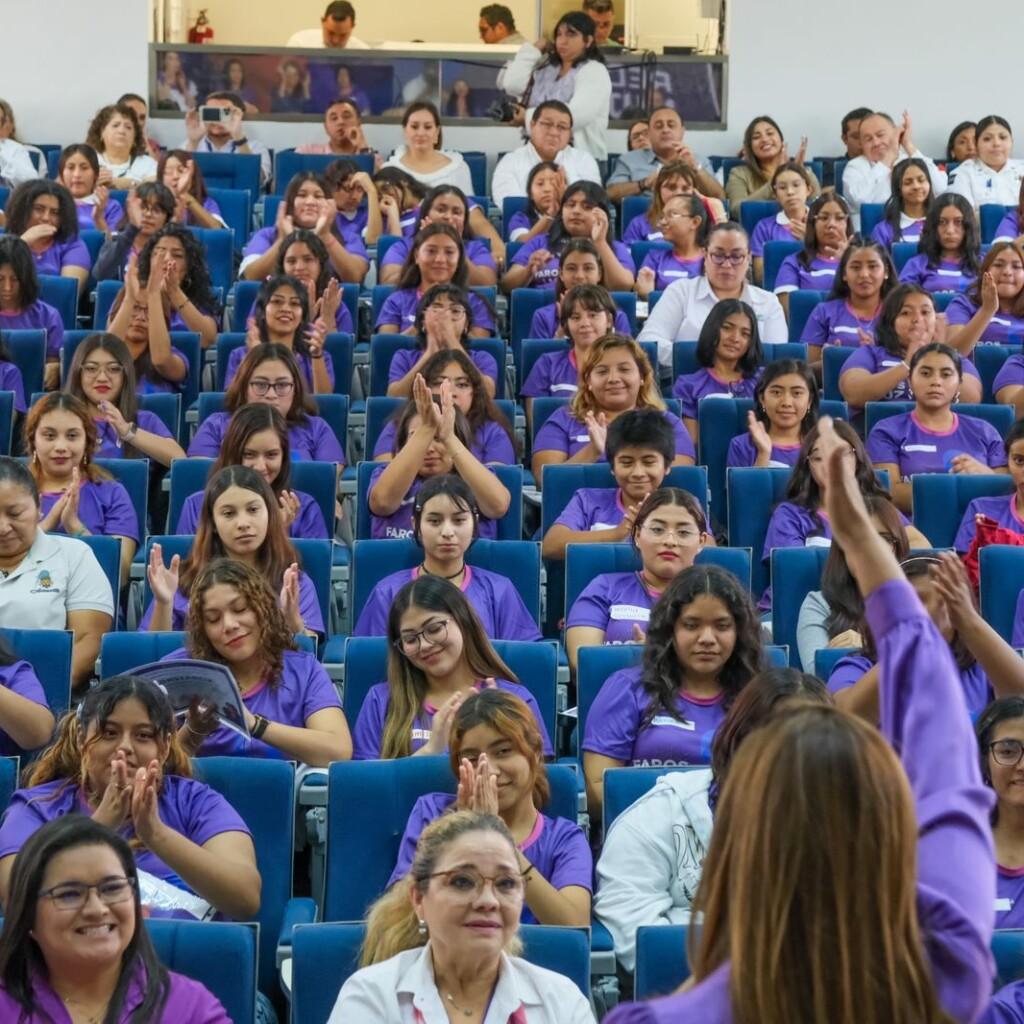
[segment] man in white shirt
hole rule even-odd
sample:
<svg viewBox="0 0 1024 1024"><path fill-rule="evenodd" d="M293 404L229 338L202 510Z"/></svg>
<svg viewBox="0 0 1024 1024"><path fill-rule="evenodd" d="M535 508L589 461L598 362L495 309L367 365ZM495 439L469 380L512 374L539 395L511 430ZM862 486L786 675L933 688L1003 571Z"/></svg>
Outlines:
<svg viewBox="0 0 1024 1024"><path fill-rule="evenodd" d="M849 161L843 173L843 193L851 207L855 228L860 228L860 207L865 203L884 203L890 198L892 169L898 161L910 157L921 158L927 166L934 196L943 192L947 185L947 175L938 169L932 160L919 151L912 140L912 123L909 113L905 111L899 128L890 116L883 112L874 112L862 118L859 132L862 155Z"/></svg>
<svg viewBox="0 0 1024 1024"><path fill-rule="evenodd" d="M208 94L204 106L225 108L230 112L225 121L201 122L198 110L188 111L185 118L187 138L183 148L196 152L255 154L259 156L261 168L260 180L261 186L266 184L271 174L271 159L267 147L258 141L248 139L243 123L244 115L244 101L234 93L221 91Z"/></svg>
<svg viewBox="0 0 1024 1024"><path fill-rule="evenodd" d="M336 0L328 4L321 22L321 28L301 30L293 34L286 43L287 47L342 49L370 49L369 45L353 35L356 17L354 7L346 0Z"/></svg>
<svg viewBox="0 0 1024 1024"><path fill-rule="evenodd" d="M761 340L770 344L788 341L788 326L780 303L775 294L749 284L747 279L751 261L748 235L737 223L728 222L712 227L705 245L704 276L676 281L666 288L638 336L638 341L657 341L659 362L663 375L671 371L673 342L697 340L706 318L719 301L729 298L738 298L750 305L756 315Z"/></svg>
<svg viewBox="0 0 1024 1024"><path fill-rule="evenodd" d="M597 163L591 155L571 146L573 119L569 108L564 102L552 100L541 103L534 109L529 128L530 140L506 155L495 166L491 186L491 195L499 209L507 196L527 196L527 179L532 168L543 161L552 161L564 169L567 185L581 179L601 184L601 176Z"/></svg>

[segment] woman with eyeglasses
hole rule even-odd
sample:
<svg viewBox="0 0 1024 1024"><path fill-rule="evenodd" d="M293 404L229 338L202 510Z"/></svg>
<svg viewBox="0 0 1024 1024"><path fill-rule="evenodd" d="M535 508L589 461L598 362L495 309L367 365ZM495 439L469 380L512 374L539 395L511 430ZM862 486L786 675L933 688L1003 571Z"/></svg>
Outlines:
<svg viewBox="0 0 1024 1024"><path fill-rule="evenodd" d="M364 700L353 729L354 760L395 758L446 753L454 715L469 693L495 687L517 695L530 707L542 737L545 757L554 755L538 704L528 689L517 682L514 674L494 650L472 605L451 581L422 574L399 589L390 607L387 624L388 649L387 680L371 687Z"/></svg>
<svg viewBox="0 0 1024 1024"><path fill-rule="evenodd" d="M14 864L0 944L0 1017L7 1021L55 1021L84 1022L144 1020L153 1024L231 1024L220 1002L201 983L165 969L157 956L144 923L137 870L130 845L121 835L84 814L71 814L44 825L26 843Z"/></svg>
<svg viewBox="0 0 1024 1024"><path fill-rule="evenodd" d="M409 873L371 906L358 970L343 984L327 1024L373 1021L379 1024L402 1024L414 1021L489 1021L513 1024L594 1024L590 1003L570 979L520 959L519 924L530 879L519 866L521 856L512 833L498 816L462 809L432 821L420 835Z"/></svg>
<svg viewBox="0 0 1024 1024"><path fill-rule="evenodd" d="M165 186L157 182L147 182L129 192L126 201L127 224L118 234L108 237L101 248L93 267L93 276L97 281L125 278L132 256L138 257L145 246L153 236L173 220L177 204L174 194Z"/></svg>
<svg viewBox="0 0 1024 1024"><path fill-rule="evenodd" d="M671 249L652 248L647 254L637 274L636 289L639 298L647 300L653 290L663 290L677 280L699 277L703 272L703 246L708 227L708 217L699 196L690 194L671 197L665 204L658 221L664 240L671 244Z"/></svg>

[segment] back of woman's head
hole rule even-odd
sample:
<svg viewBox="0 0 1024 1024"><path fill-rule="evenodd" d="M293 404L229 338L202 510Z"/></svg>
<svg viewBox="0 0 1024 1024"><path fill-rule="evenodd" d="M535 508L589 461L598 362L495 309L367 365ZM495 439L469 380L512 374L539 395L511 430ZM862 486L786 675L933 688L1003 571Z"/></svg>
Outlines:
<svg viewBox="0 0 1024 1024"><path fill-rule="evenodd" d="M452 844L464 836L476 833L495 833L505 839L514 853L515 842L503 821L498 817L473 811L456 811L441 816L426 826L420 835L411 867L407 876L397 882L368 909L365 938L360 953L360 966L364 967L387 960L401 952L424 945L427 940L426 931L420 929L411 899L412 888L426 893L443 855ZM517 934L505 945L505 953L515 956L521 952L521 943Z"/></svg>

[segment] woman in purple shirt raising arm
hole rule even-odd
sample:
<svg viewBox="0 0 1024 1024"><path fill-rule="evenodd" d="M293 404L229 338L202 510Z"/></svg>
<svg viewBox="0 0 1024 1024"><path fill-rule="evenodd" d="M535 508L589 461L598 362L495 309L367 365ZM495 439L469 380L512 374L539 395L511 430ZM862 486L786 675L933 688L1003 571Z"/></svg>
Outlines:
<svg viewBox="0 0 1024 1024"><path fill-rule="evenodd" d="M0 1018L11 1021L146 1021L155 1024L229 1024L230 1019L219 1001L198 982L165 969L159 961L144 924L136 869L131 849L123 838L85 815L71 815L48 823L29 839L16 861L6 908L7 916L0 944Z"/></svg>
<svg viewBox="0 0 1024 1024"><path fill-rule="evenodd" d="M607 1024L637 1024L689 1020L710 1024L763 1021L829 1021L835 1024L974 1021L990 997L993 970L990 952L995 870L988 816L993 801L981 782L974 739L958 676L948 649L867 514L853 470L827 418L821 424L821 446L829 481L826 496L828 517L866 601L867 618L878 641L881 667L881 732L826 705L793 710L751 735L738 752L724 787L695 908L704 915L704 928L690 932L694 983L665 999L619 1007L606 1018ZM802 937L816 936L816 956L809 961Z"/></svg>

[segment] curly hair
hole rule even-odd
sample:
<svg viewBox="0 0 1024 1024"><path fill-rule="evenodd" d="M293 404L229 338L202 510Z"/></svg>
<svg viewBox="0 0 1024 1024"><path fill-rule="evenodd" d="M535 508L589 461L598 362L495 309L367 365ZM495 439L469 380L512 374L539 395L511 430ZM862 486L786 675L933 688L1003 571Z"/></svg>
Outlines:
<svg viewBox="0 0 1024 1024"><path fill-rule="evenodd" d="M731 573L716 565L694 565L678 574L665 590L652 611L644 649L640 684L650 699L640 728L647 728L657 715L665 714L684 722L675 699L685 683L685 672L676 652L674 636L678 619L686 607L702 596L716 597L728 610L733 620L736 637L734 648L722 668L718 680L724 694L723 707L726 711L743 687L765 666L760 620L747 588Z"/></svg>
<svg viewBox="0 0 1024 1024"><path fill-rule="evenodd" d="M126 103L120 102L102 107L96 114L90 124L85 141L101 156L104 152L102 134L109 122L115 114L120 114L130 121L134 129L134 140L129 154L133 159L145 155L147 150L146 141L136 114L133 108Z"/></svg>
<svg viewBox="0 0 1024 1024"><path fill-rule="evenodd" d="M220 305L215 296L203 246L193 232L180 224L169 223L160 229L148 240L139 254L138 273L141 281L148 282L151 270L152 254L157 244L164 238L172 238L178 241L184 250L187 268L181 282L182 291L198 310L220 321Z"/></svg>
<svg viewBox="0 0 1024 1024"><path fill-rule="evenodd" d="M258 570L230 558L217 558L202 569L192 584L186 627L188 649L193 658L223 663L224 659L213 646L207 635L204 618L204 594L214 586L221 585L232 587L243 599L248 609L254 612L261 631L259 645L266 677L272 690L280 685L285 651L296 649L292 634L285 619L278 600L269 583Z"/></svg>
<svg viewBox="0 0 1024 1024"><path fill-rule="evenodd" d="M111 474L95 464L94 457L99 446L98 429L84 401L67 392L52 392L38 400L28 411L24 421L23 430L24 447L29 459L29 468L38 486L43 484L43 474L37 459L35 437L43 417L52 412L67 412L77 417L81 423L85 438L85 446L81 463L77 468L93 483L111 479Z"/></svg>
<svg viewBox="0 0 1024 1024"><path fill-rule="evenodd" d="M33 207L38 199L45 196L55 199L58 204L58 225L52 241L61 243L78 238L79 228L75 203L70 191L61 183L44 179L36 179L21 183L12 191L5 206L6 224L6 231L12 235L21 236L28 229Z"/></svg>

